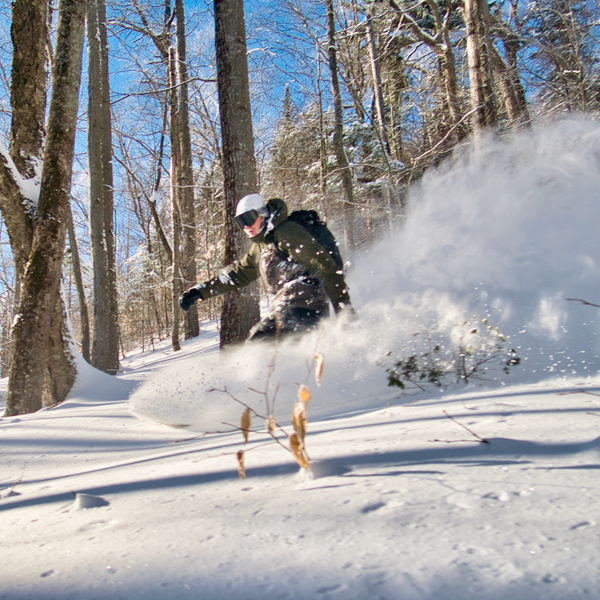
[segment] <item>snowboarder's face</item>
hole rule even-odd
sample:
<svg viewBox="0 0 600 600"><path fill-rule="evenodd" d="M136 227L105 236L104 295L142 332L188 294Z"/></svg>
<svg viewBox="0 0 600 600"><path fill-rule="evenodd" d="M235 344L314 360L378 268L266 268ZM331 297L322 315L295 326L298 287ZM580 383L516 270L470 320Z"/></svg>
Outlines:
<svg viewBox="0 0 600 600"><path fill-rule="evenodd" d="M243 230L246 235L250 238L255 237L261 231L263 220L263 216L258 216L254 223L251 225L244 226Z"/></svg>

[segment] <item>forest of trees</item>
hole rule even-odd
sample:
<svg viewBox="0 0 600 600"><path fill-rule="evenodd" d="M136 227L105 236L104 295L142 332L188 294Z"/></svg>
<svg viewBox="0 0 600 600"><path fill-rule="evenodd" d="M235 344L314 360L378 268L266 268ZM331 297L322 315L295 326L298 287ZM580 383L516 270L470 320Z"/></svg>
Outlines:
<svg viewBox="0 0 600 600"><path fill-rule="evenodd" d="M241 341L258 315L259 288L202 303L188 313L180 313L177 298L188 287L219 272L244 252L246 243L233 224L232 210L241 195L256 192L285 199L291 208L317 208L335 232L346 258L400 224L407 211L407 189L461 144L476 144L482 135L504 136L566 113L600 113L600 11L596 0L277 0L217 0L210 2L167 0L0 0L0 150L0 357L2 377L9 376L7 415L28 412L62 401L76 379L75 351L105 373L118 373L120 359L134 348L152 349L158 341L170 338L174 349L199 332L199 320L221 317L221 347Z"/></svg>

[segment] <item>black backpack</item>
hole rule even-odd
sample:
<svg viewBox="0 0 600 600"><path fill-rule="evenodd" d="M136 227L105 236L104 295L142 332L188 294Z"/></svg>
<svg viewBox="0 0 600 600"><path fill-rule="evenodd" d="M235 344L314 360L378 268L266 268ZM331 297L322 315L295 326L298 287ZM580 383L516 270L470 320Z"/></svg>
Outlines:
<svg viewBox="0 0 600 600"><path fill-rule="evenodd" d="M300 225L306 229L316 241L324 247L327 252L331 255L339 269L343 271L343 261L335 238L325 223L320 218L318 214L315 210L295 210L287 218L287 219Z"/></svg>

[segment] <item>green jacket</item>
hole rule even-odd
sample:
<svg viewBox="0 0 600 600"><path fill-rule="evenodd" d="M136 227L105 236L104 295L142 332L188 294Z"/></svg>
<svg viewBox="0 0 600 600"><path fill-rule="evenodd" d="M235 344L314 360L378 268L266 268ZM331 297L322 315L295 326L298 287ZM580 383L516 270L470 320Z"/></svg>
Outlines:
<svg viewBox="0 0 600 600"><path fill-rule="evenodd" d="M336 313L351 303L343 273L329 253L312 236L304 227L295 222L287 221L288 212L286 203L280 199L270 199L267 204L270 213L267 219L267 227L252 239L252 245L249 251L231 270L197 286L203 300L223 294L247 285L261 277L269 293L278 294L286 289L288 298L293 301L304 294L294 294L294 282L301 280L317 279L331 301ZM305 293L300 305L310 308Z"/></svg>

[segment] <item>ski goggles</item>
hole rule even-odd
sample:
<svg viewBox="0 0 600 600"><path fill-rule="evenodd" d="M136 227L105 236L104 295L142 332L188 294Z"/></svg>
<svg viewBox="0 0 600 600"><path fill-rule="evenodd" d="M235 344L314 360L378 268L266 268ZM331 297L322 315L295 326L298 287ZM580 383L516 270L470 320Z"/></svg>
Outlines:
<svg viewBox="0 0 600 600"><path fill-rule="evenodd" d="M253 225L259 216L264 216L264 213L258 210L252 209L239 215L235 216L235 220L241 229L245 227Z"/></svg>

